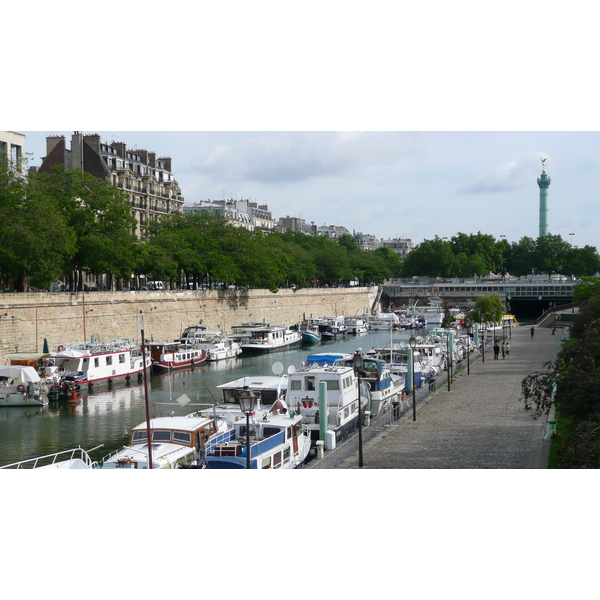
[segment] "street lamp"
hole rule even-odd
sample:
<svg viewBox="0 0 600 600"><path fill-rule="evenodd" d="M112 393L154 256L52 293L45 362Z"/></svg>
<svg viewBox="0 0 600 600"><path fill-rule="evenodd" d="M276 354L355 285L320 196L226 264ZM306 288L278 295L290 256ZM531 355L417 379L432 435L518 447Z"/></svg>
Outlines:
<svg viewBox="0 0 600 600"><path fill-rule="evenodd" d="M413 421L416 421L416 387L415 383L414 360L414 353L417 344L416 339L412 334L409 340L409 345L412 351L411 357L413 361L412 370L411 368L412 378L412 387L413 409Z"/></svg>
<svg viewBox="0 0 600 600"><path fill-rule="evenodd" d="M573 233L569 233L570 238L570 242L571 248L573 244L572 245L573 238L572 236L576 235Z"/></svg>
<svg viewBox="0 0 600 600"><path fill-rule="evenodd" d="M452 367L452 355L453 349L450 348L450 328L445 328L444 330L446 334L447 340L448 365L448 390L450 393L451 389Z"/></svg>
<svg viewBox="0 0 600 600"><path fill-rule="evenodd" d="M471 338L470 334L471 326L472 325L470 320L467 316L464 321L464 326L467 332L467 357L468 375L470 375L470 352Z"/></svg>
<svg viewBox="0 0 600 600"><path fill-rule="evenodd" d="M363 370L364 362L361 349L358 349L353 356L353 365L355 374L358 379L358 429L359 451L359 467L363 468L363 449L362 426L361 396L361 374Z"/></svg>
<svg viewBox="0 0 600 600"><path fill-rule="evenodd" d="M483 327L483 322L480 323L480 327L482 342L482 362L485 362L485 330Z"/></svg>
<svg viewBox="0 0 600 600"><path fill-rule="evenodd" d="M249 420L251 415L254 414L255 398L255 394L248 386L244 386L242 390L239 391L238 396L238 401L241 411L246 415L246 469L251 469L250 450L250 429Z"/></svg>

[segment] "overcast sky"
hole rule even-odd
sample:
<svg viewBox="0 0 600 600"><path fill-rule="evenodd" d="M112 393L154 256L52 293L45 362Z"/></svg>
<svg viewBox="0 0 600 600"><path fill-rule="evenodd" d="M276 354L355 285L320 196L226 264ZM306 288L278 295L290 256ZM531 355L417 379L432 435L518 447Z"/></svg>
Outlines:
<svg viewBox="0 0 600 600"><path fill-rule="evenodd" d="M551 180L548 199L549 231L576 245L600 246L599 217L600 133L588 132L230 132L104 131L88 130L84 133L98 133L104 141L124 141L129 148L146 149L172 158L173 171L187 202L224 198L249 199L268 204L274 217L296 216L319 225L341 225L355 232L370 233L380 238L407 237L413 241L481 232L516 242L524 236L537 237L539 229L539 189L536 182L542 171L541 158L547 158L546 167ZM70 144L71 131L25 132L32 165L39 165L45 153L45 136L63 134Z"/></svg>

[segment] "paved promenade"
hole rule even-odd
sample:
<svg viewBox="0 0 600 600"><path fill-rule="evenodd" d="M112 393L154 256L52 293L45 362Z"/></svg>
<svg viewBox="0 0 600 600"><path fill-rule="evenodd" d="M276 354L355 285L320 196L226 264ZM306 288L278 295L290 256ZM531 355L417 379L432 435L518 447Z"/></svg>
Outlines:
<svg viewBox="0 0 600 600"><path fill-rule="evenodd" d="M543 441L547 423L546 416L534 421L520 400L522 378L539 369L543 363L556 357L563 329L557 329L555 336L549 328L536 328L534 339L530 338L530 326L513 328L509 358L494 360L492 348L486 345L485 363L480 359L471 364L469 376L466 367L455 378L449 393L446 384L417 405L417 421L412 421L412 408L402 419L364 446L364 468L380 469L546 469L550 441ZM336 468L358 469L358 454L356 453Z"/></svg>

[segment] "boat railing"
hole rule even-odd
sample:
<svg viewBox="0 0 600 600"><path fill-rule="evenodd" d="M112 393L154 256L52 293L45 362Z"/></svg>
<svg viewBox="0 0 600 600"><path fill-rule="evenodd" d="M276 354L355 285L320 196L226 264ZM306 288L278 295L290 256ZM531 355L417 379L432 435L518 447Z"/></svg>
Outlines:
<svg viewBox="0 0 600 600"><path fill-rule="evenodd" d="M75 448L43 456L16 462L0 467L0 469L35 469L44 466L49 466L58 462L62 462L72 460L77 458L83 461L87 468L95 468L98 463L92 460L88 453L103 446L102 444L88 451L79 446Z"/></svg>

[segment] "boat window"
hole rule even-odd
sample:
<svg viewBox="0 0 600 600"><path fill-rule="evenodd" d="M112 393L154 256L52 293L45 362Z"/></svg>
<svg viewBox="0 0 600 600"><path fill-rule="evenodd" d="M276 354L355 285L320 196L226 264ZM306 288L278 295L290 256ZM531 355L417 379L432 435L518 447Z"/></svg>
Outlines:
<svg viewBox="0 0 600 600"><path fill-rule="evenodd" d="M273 436L279 433L280 433L281 429L277 427L269 426L267 426L263 428L263 437L266 438Z"/></svg>
<svg viewBox="0 0 600 600"><path fill-rule="evenodd" d="M283 456L284 462L286 462L290 460L291 450L289 446L285 448L284 447Z"/></svg>
<svg viewBox="0 0 600 600"><path fill-rule="evenodd" d="M339 385L339 381L337 379L335 380L326 380L327 388L327 390L338 390L340 389Z"/></svg>
<svg viewBox="0 0 600 600"><path fill-rule="evenodd" d="M112 356L106 356L106 365L112 365Z"/></svg>
<svg viewBox="0 0 600 600"><path fill-rule="evenodd" d="M152 440L155 441L170 441L171 439L171 431L167 430L156 430L158 431L153 431L152 436Z"/></svg>
<svg viewBox="0 0 600 600"><path fill-rule="evenodd" d="M94 366L95 368L99 367L99 359L100 358L96 357L94 359Z"/></svg>
<svg viewBox="0 0 600 600"><path fill-rule="evenodd" d="M301 390L301 381L300 379L296 379L291 381L291 389L294 390Z"/></svg>
<svg viewBox="0 0 600 600"><path fill-rule="evenodd" d="M273 456L273 468L279 468L281 465L281 451L277 451Z"/></svg>
<svg viewBox="0 0 600 600"><path fill-rule="evenodd" d="M125 354L119 354L119 362L120 364L124 364L125 362Z"/></svg>
<svg viewBox="0 0 600 600"><path fill-rule="evenodd" d="M147 430L137 430L133 432L131 443L141 443L147 441Z"/></svg>
<svg viewBox="0 0 600 600"><path fill-rule="evenodd" d="M313 391L316 389L315 386L315 377L313 376L308 376L305 378L306 382L306 390Z"/></svg>
<svg viewBox="0 0 600 600"><path fill-rule="evenodd" d="M173 434L173 441L176 442L188 445L191 444L191 434L190 432L178 431L174 431Z"/></svg>

